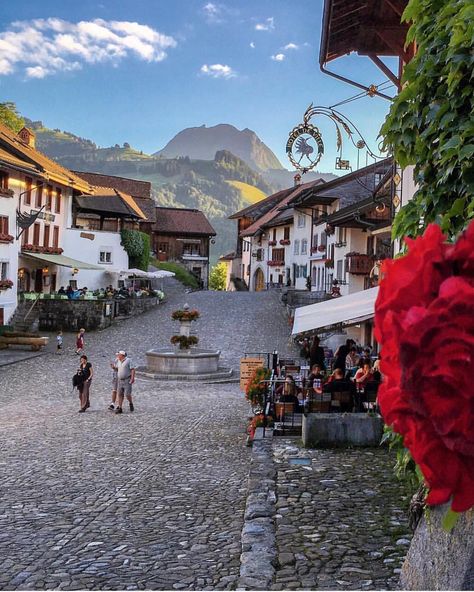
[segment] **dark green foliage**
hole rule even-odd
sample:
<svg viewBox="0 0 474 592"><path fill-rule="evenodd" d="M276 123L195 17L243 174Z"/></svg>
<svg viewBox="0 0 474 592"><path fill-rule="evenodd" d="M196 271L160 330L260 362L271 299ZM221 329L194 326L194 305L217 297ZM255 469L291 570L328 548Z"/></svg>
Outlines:
<svg viewBox="0 0 474 592"><path fill-rule="evenodd" d="M185 286L190 287L194 289L198 289L199 287L196 277L191 274L184 266L176 262L161 262L156 259L151 258L151 264L160 269L161 269L175 273L175 278L179 281Z"/></svg>
<svg viewBox="0 0 474 592"><path fill-rule="evenodd" d="M393 231L395 237L416 236L431 222L437 222L450 237L456 236L474 216L474 76L473 72L474 56L472 50L474 43L474 3L470 0L410 0L403 16L404 20L412 22L407 38L408 42L416 40L418 53L405 69L404 76L405 87L396 98L381 131L387 146L391 147L400 166L414 165L416 181L419 187L414 199L402 208L395 221Z"/></svg>
<svg viewBox="0 0 474 592"><path fill-rule="evenodd" d="M2 102L0 105L0 121L14 132L17 133L25 126L25 121L23 117L18 113L15 103L11 102Z"/></svg>
<svg viewBox="0 0 474 592"><path fill-rule="evenodd" d="M150 237L146 234L140 231L134 230L121 230L121 243L129 257L129 264L130 268L138 268L147 271L148 269L150 258Z"/></svg>

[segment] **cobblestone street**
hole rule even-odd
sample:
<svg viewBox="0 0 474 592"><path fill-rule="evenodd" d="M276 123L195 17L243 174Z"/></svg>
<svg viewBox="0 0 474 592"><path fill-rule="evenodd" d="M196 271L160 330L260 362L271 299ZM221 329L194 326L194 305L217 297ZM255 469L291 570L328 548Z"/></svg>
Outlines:
<svg viewBox="0 0 474 592"><path fill-rule="evenodd" d="M235 589L239 578L241 541L251 450L245 446L245 427L249 409L237 383L207 385L166 383L139 379L135 386L135 412L116 415L108 411L111 377L109 363L118 349L125 349L138 364L145 363L144 352L151 347L166 345L176 328L169 313L187 302L202 312L195 328L202 346L222 349L222 364L238 370L238 361L245 351L290 351L288 324L274 293L186 293L172 280L165 284L168 301L156 309L101 332L86 334L86 351L96 370L91 390L91 409L80 415L77 395L72 393L71 378L78 363L71 334L65 335L65 352L56 356L51 342L47 354L0 368L0 428L2 435L0 519L0 589ZM277 541L280 564L274 589L361 586L361 581L372 580L363 587L394 587L394 569L407 547L392 545L394 521L400 514L401 498L383 450L358 452L304 451L296 455L312 457L312 470L288 466L288 450L296 441L285 441L274 444L274 458L280 471L277 490ZM324 562L322 540L328 539L330 561ZM377 578L369 564L380 570Z"/></svg>

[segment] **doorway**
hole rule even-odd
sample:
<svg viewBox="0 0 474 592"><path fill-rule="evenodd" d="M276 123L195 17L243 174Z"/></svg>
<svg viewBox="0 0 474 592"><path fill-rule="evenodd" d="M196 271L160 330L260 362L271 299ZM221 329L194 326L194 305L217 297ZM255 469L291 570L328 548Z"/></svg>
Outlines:
<svg viewBox="0 0 474 592"><path fill-rule="evenodd" d="M36 268L35 275L34 288L36 293L42 293L43 291L43 272L41 268L37 269Z"/></svg>
<svg viewBox="0 0 474 592"><path fill-rule="evenodd" d="M265 280L263 272L261 268L257 268L254 275L254 287L255 291L263 291L265 288Z"/></svg>

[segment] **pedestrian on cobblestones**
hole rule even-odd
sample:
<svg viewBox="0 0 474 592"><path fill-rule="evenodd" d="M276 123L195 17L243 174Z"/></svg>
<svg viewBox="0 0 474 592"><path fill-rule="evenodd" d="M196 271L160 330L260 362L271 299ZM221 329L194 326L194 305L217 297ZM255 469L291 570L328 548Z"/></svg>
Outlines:
<svg viewBox="0 0 474 592"><path fill-rule="evenodd" d="M135 380L135 365L124 350L119 350L117 357L118 358L116 363L118 380L117 389L117 407L114 412L119 415L123 412L122 408L124 397L125 396L129 403L130 412L134 412L134 407L132 397L132 386Z"/></svg>
<svg viewBox="0 0 474 592"><path fill-rule="evenodd" d="M77 335L76 342L76 354L80 354L84 353L84 347L85 341L84 337L85 333L85 329L83 328L82 327Z"/></svg>
<svg viewBox="0 0 474 592"><path fill-rule="evenodd" d="M90 406L90 388L93 375L93 371L92 364L88 360L87 355L82 355L80 359L80 365L78 373L81 373L82 380L78 387L80 403L80 408L79 412L85 412Z"/></svg>
<svg viewBox="0 0 474 592"><path fill-rule="evenodd" d="M115 354L115 358L114 362L111 362L110 365L112 369L112 388L111 403L108 408L109 410L114 411L115 407L116 397L117 399L118 379L118 370L117 365L119 353L117 351Z"/></svg>

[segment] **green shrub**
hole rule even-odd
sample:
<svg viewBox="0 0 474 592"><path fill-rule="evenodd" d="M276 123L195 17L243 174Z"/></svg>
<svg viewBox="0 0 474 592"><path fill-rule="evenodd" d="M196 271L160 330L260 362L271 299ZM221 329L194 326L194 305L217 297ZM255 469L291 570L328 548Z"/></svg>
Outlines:
<svg viewBox="0 0 474 592"><path fill-rule="evenodd" d="M227 271L227 267L225 263L221 262L216 265L212 268L210 272L209 283L209 288L212 290L221 291L225 291L226 289Z"/></svg>
<svg viewBox="0 0 474 592"><path fill-rule="evenodd" d="M199 285L196 277L189 272L185 267L180 264L176 262L161 262L156 259L152 258L151 261L152 265L158 268L175 273L175 278L179 281L184 285L193 289L198 289Z"/></svg>
<svg viewBox="0 0 474 592"><path fill-rule="evenodd" d="M147 271L150 260L150 237L145 233L135 230L121 230L121 243L129 257L129 266Z"/></svg>

